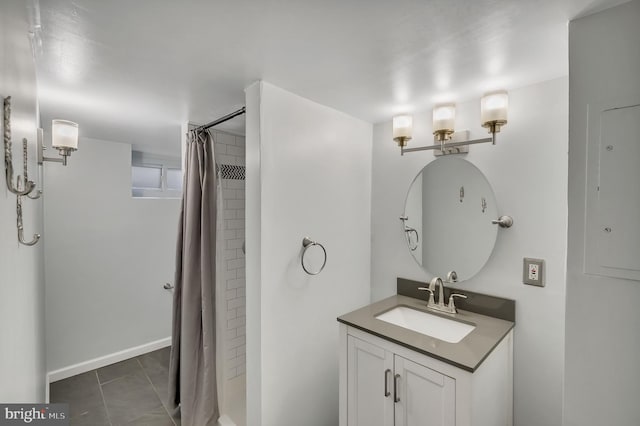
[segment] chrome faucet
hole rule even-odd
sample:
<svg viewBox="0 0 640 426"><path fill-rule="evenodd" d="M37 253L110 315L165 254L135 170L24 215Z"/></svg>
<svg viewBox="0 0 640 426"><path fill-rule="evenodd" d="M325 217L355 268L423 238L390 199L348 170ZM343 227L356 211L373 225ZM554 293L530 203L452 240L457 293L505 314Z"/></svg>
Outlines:
<svg viewBox="0 0 640 426"><path fill-rule="evenodd" d="M434 277L431 281L429 285L429 290L433 292L434 291L436 286L439 285L439 298L437 306L439 308L443 308L445 307L444 300L444 283L442 279L438 277Z"/></svg>
<svg viewBox="0 0 640 426"><path fill-rule="evenodd" d="M448 305L444 303L444 283L442 279L438 277L434 277L431 281L428 288L424 287L418 287L418 290L427 291L430 293L429 299L427 303L427 308L446 313L457 313L457 309L454 302L454 297L467 298L467 296L462 294L454 293L450 294ZM435 287L439 284L439 300L436 305L434 298Z"/></svg>

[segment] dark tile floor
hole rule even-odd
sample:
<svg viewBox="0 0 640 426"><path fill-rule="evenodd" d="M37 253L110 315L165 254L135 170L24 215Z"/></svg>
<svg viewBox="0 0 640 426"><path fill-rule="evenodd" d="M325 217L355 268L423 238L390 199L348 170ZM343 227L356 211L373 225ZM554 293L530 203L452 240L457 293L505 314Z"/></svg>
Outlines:
<svg viewBox="0 0 640 426"><path fill-rule="evenodd" d="M168 406L168 375L170 347L159 350L53 383L50 387L50 402L55 403L68 403L70 412L72 426L113 426L122 425L169 426L180 425L180 420L170 417L171 410Z"/></svg>

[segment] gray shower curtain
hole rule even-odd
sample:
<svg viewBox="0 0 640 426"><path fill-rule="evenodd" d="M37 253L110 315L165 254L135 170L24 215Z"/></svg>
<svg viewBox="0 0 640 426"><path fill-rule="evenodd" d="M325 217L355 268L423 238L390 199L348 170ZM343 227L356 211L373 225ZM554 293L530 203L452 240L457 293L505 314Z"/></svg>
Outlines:
<svg viewBox="0 0 640 426"><path fill-rule="evenodd" d="M216 378L215 280L216 262L216 250L217 180L212 137L208 131L189 131L187 141L182 203L176 253L176 265L173 304L172 344L169 377L169 402L175 410L180 412L181 421L183 426L201 426L216 425L219 415L219 408Z"/></svg>

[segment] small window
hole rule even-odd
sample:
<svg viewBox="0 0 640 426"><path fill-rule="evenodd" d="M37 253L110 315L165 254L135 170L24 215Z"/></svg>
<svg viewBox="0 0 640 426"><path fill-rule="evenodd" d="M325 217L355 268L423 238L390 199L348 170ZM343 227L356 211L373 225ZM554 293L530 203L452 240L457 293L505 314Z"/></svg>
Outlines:
<svg viewBox="0 0 640 426"><path fill-rule="evenodd" d="M182 183L183 177L179 158L170 157L157 155L139 151L132 151L132 196L136 198L180 198L182 194Z"/></svg>
<svg viewBox="0 0 640 426"><path fill-rule="evenodd" d="M134 165L132 168L132 188L137 189L151 189L162 190L162 166L150 166Z"/></svg>
<svg viewBox="0 0 640 426"><path fill-rule="evenodd" d="M167 190L176 190L180 191L182 189L183 179L183 174L182 169L172 168L167 168Z"/></svg>

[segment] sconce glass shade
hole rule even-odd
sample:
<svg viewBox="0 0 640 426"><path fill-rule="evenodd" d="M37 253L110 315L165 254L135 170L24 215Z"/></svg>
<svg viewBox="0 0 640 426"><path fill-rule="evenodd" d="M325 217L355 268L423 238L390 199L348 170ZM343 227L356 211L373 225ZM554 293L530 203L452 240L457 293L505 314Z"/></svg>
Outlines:
<svg viewBox="0 0 640 426"><path fill-rule="evenodd" d="M406 146L407 141L412 139L412 124L413 120L411 115L401 115L393 117L393 139L397 142L399 146Z"/></svg>
<svg viewBox="0 0 640 426"><path fill-rule="evenodd" d="M52 147L60 150L73 151L77 150L78 144L78 124L70 121L55 119L52 122Z"/></svg>
<svg viewBox="0 0 640 426"><path fill-rule="evenodd" d="M500 132L500 126L507 124L508 99L508 95L506 91L498 91L500 92L495 92L485 95L481 100L481 120L482 126L489 128L490 131Z"/></svg>
<svg viewBox="0 0 640 426"><path fill-rule="evenodd" d="M433 110L433 130L434 134L439 133L445 131L449 133L453 133L455 126L455 105L438 105Z"/></svg>
<svg viewBox="0 0 640 426"><path fill-rule="evenodd" d="M455 125L455 105L450 104L448 105L442 105L436 106L433 110L433 133L441 143L449 139L450 135L454 133Z"/></svg>

